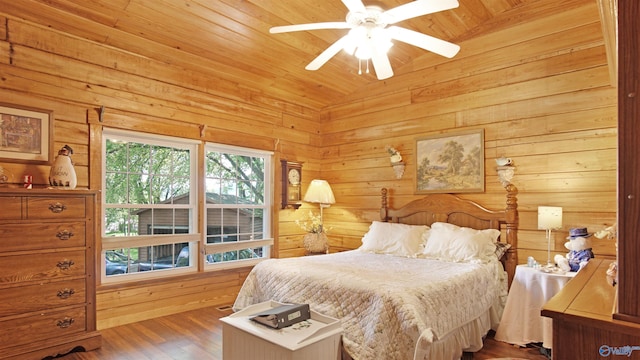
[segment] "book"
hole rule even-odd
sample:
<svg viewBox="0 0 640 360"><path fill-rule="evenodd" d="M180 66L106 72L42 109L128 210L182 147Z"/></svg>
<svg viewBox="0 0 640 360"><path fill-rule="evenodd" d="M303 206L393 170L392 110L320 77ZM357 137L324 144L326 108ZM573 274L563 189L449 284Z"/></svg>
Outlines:
<svg viewBox="0 0 640 360"><path fill-rule="evenodd" d="M261 312L254 315L251 319L252 320L275 329L280 329L308 319L311 317L309 304L285 304Z"/></svg>

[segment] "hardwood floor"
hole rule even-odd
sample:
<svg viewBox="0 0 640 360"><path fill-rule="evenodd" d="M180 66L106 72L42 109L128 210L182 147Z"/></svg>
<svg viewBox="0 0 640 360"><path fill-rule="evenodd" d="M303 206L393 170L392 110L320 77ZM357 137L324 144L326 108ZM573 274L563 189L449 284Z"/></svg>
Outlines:
<svg viewBox="0 0 640 360"><path fill-rule="evenodd" d="M58 358L64 360L222 360L222 325L219 319L230 314L230 311L222 311L216 308L204 308L183 313L102 330L103 340L102 348L89 352L76 352ZM548 359L535 348L521 348L493 340L491 334L485 341L485 346L481 351L473 355L473 360L484 360L498 358L508 358L538 360Z"/></svg>

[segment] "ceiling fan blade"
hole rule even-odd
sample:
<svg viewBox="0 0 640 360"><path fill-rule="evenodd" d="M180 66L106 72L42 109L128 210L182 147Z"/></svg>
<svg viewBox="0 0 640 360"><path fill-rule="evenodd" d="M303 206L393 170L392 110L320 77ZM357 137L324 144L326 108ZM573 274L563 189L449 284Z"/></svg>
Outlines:
<svg viewBox="0 0 640 360"><path fill-rule="evenodd" d="M386 79L392 77L394 74L388 57L386 53L381 51L375 51L371 59L377 76L378 80Z"/></svg>
<svg viewBox="0 0 640 360"><path fill-rule="evenodd" d="M365 7L361 0L342 0L343 4L347 7L349 11L353 13L358 12L365 12Z"/></svg>
<svg viewBox="0 0 640 360"><path fill-rule="evenodd" d="M450 58L456 55L460 49L460 46L434 37L411 30L395 26L392 26L387 29L391 38L413 45L446 57Z"/></svg>
<svg viewBox="0 0 640 360"><path fill-rule="evenodd" d="M384 12L383 14L384 20L387 24L393 24L401 21L420 16L441 11L457 8L459 4L457 0L416 0L396 7Z"/></svg>
<svg viewBox="0 0 640 360"><path fill-rule="evenodd" d="M349 29L353 27L353 26L345 22L324 22L320 23L298 24L294 25L278 26L270 28L269 33L281 33L290 32L311 30L326 29Z"/></svg>
<svg viewBox="0 0 640 360"><path fill-rule="evenodd" d="M350 36L346 35L341 38L335 42L325 50L317 57L304 68L310 70L317 70L340 51L344 48L344 46L348 41Z"/></svg>

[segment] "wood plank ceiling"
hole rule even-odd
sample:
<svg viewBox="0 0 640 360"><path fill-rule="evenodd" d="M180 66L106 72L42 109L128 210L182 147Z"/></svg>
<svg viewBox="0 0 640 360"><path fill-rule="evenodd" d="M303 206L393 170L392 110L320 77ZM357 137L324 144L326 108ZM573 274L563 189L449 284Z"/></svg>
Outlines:
<svg viewBox="0 0 640 360"><path fill-rule="evenodd" d="M325 107L377 80L374 73L358 75L358 64L354 57L341 52L317 71L308 71L303 68L325 49L346 33L346 30L321 30L270 35L268 31L271 26L344 20L347 10L341 0L54 0L2 0L4 12L77 36L167 63L176 65L231 82L243 87L286 99L316 109ZM532 3L538 0L461 0L458 8L405 21L398 25L455 43L487 30L485 25L498 15L510 11L526 2ZM426 51L397 41L388 55L396 76L411 71L411 62L427 53ZM383 0L375 4L388 9L405 3L409 0ZM366 5L375 3L365 0Z"/></svg>

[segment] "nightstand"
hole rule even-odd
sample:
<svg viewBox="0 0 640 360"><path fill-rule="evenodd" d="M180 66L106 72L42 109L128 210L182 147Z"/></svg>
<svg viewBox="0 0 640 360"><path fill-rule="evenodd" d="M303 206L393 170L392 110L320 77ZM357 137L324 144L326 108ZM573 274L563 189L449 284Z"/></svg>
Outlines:
<svg viewBox="0 0 640 360"><path fill-rule="evenodd" d="M522 346L532 343L542 343L543 347L550 349L552 345L552 319L540 316L543 305L564 287L577 273L569 272L564 274L554 273L547 273L535 268L524 265L517 265L515 275L509 293L501 321L494 338L501 341Z"/></svg>
<svg viewBox="0 0 640 360"><path fill-rule="evenodd" d="M247 359L260 360L269 360L273 359L286 360L339 360L341 356L341 342L342 328L340 320L323 315L311 310L311 319L280 329L273 329L251 320L253 315L283 304L272 301L251 305L229 316L220 319L223 324L223 360L243 360Z"/></svg>

